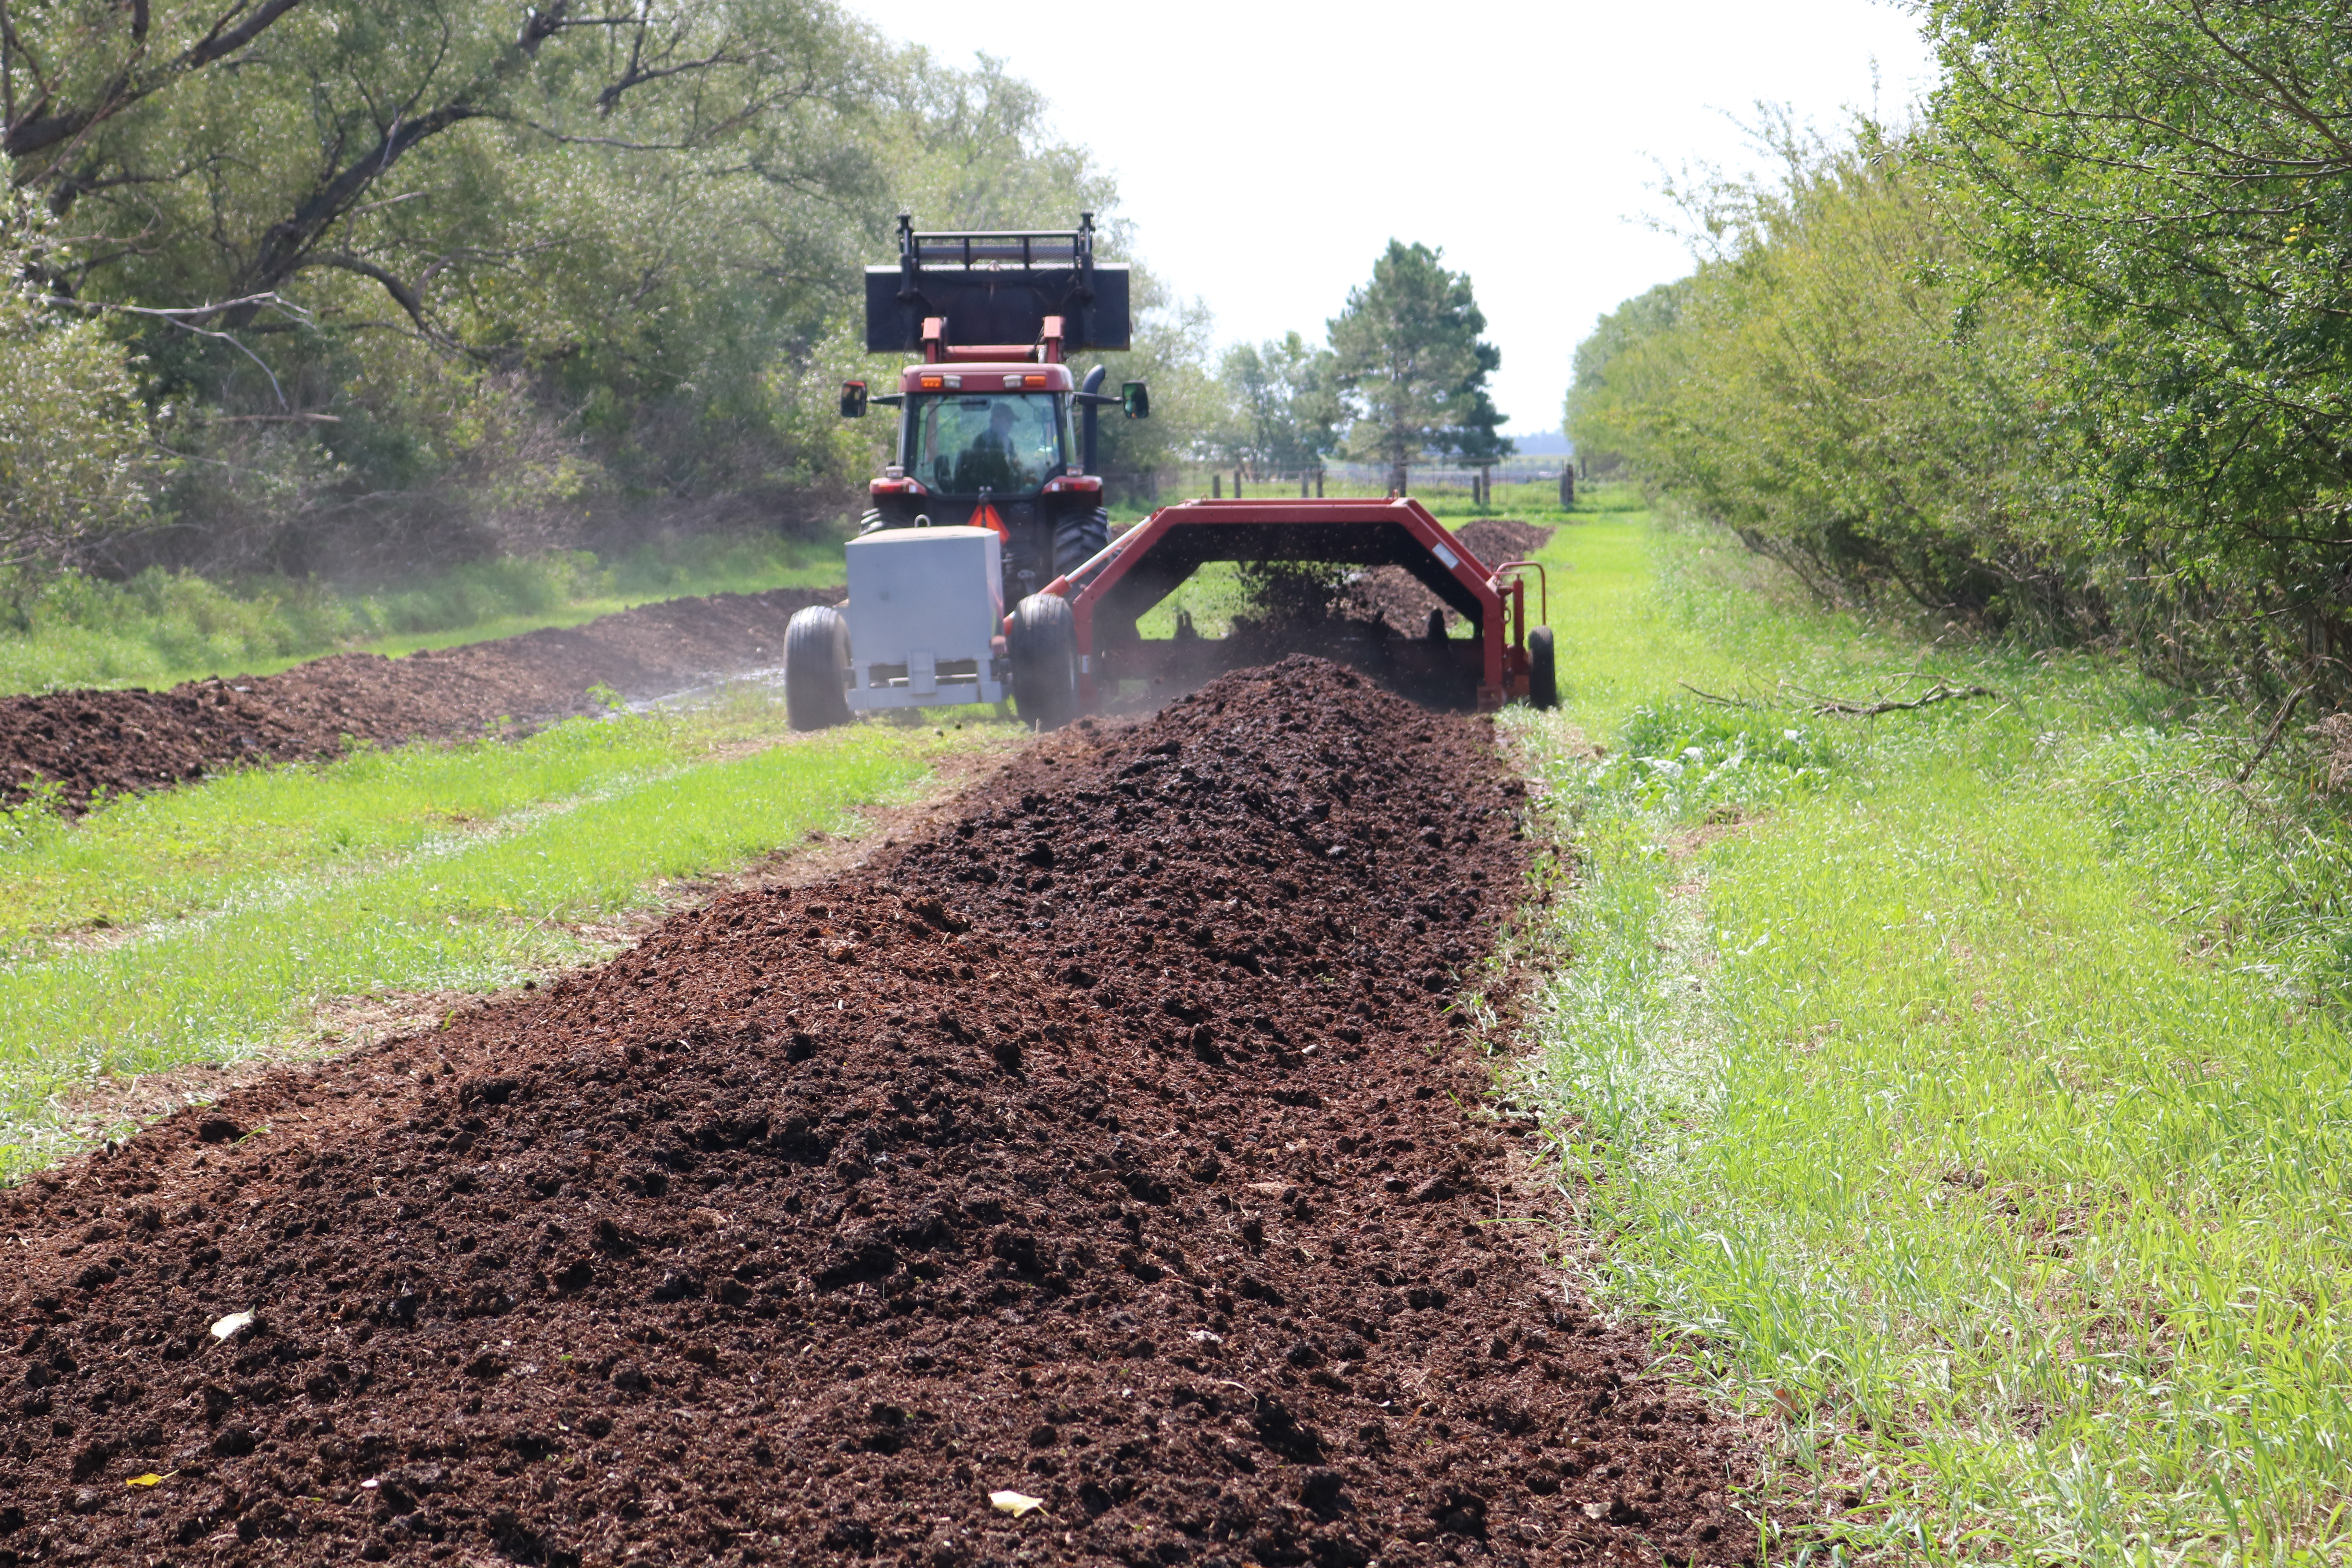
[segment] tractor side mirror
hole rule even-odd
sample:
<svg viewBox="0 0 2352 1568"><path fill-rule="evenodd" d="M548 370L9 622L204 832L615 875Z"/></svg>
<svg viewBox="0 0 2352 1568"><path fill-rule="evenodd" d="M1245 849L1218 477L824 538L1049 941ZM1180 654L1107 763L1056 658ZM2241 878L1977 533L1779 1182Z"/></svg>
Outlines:
<svg viewBox="0 0 2352 1568"><path fill-rule="evenodd" d="M1147 384L1141 382L1126 382L1122 385L1121 402L1125 415L1129 419L1141 420L1150 416L1150 399Z"/></svg>
<svg viewBox="0 0 2352 1568"><path fill-rule="evenodd" d="M841 391L839 407L840 416L845 418L863 418L867 413L869 391L866 382L853 380L843 383Z"/></svg>

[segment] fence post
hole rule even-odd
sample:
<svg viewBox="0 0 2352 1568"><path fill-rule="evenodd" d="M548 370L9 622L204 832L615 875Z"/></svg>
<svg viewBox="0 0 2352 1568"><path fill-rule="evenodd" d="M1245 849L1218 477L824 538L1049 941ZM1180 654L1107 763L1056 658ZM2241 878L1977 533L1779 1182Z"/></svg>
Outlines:
<svg viewBox="0 0 2352 1568"><path fill-rule="evenodd" d="M1559 504L1563 510L1571 509L1575 503L1575 466L1571 460L1563 464L1559 479Z"/></svg>
<svg viewBox="0 0 2352 1568"><path fill-rule="evenodd" d="M1324 499L1324 484L1325 471L1319 465L1315 471L1315 493L1316 499Z"/></svg>
<svg viewBox="0 0 2352 1568"><path fill-rule="evenodd" d="M1308 499L1309 482L1307 475L1302 471L1299 481L1300 485L1300 499Z"/></svg>
<svg viewBox="0 0 2352 1568"><path fill-rule="evenodd" d="M1212 478L1213 483L1213 499L1222 499L1222 472L1213 472Z"/></svg>
<svg viewBox="0 0 2352 1568"><path fill-rule="evenodd" d="M1237 467L1234 475L1234 495L1236 500L1244 498L1244 470Z"/></svg>

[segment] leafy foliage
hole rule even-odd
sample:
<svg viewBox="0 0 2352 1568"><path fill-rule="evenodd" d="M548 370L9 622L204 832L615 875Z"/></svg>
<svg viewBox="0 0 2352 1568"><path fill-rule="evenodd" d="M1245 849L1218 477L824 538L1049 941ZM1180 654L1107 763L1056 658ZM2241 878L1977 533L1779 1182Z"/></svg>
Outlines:
<svg viewBox="0 0 2352 1568"><path fill-rule="evenodd" d="M1653 485L1801 569L1825 595L1870 597L1885 586L1969 620L2127 643L2170 682L2281 704L2307 694L2341 710L2352 698L2352 72L2339 5L2066 0L2038 6L1940 0L1923 13L1947 73L1923 126L1900 137L1866 124L1843 147L1769 128L1787 167L1769 185L1705 182L1680 193L1700 241L1694 276L1620 309L1581 349L1567 414L1581 450L1622 459Z"/></svg>
<svg viewBox="0 0 2352 1568"><path fill-rule="evenodd" d="M1108 211L1116 194L1081 152L1045 133L1041 96L989 61L968 72L890 45L829 7L783 0L672 0L592 9L563 0L526 10L437 0L391 7L348 0L225 0L212 7L70 0L13 13L0 58L0 141L16 158L15 184L55 211L77 244L47 258L37 281L124 324L180 414L170 433L183 452L169 559L298 572L575 542L597 516L744 498L749 515L816 510L863 474L864 438L832 417L830 386L864 363L853 328L858 275L902 205L953 225L1067 223L1078 208ZM1181 330L1146 335L1144 357L1173 340L1178 361L1192 349Z"/></svg>
<svg viewBox="0 0 2352 1568"><path fill-rule="evenodd" d="M133 364L100 321L67 312L19 280L55 253L47 219L27 197L0 190L0 567L69 557L90 539L143 516L157 471Z"/></svg>
<svg viewBox="0 0 2352 1568"><path fill-rule="evenodd" d="M2057 420L2052 458L2066 477L2065 518L2088 544L2129 552L2168 611L2175 665L2189 678L2344 686L2338 655L2352 626L2352 61L2340 5L2214 5L2204 0L2078 0L2031 8L1942 1L1926 14L1948 74L1934 108L1932 157L1946 174L1959 233L1989 274L2049 300L2063 326L2042 339Z"/></svg>
<svg viewBox="0 0 2352 1568"><path fill-rule="evenodd" d="M1784 170L1776 184L1706 182L1682 193L1709 240L1693 277L1628 303L1582 346L1568 416L1580 450L1624 454L1647 479L1795 568L1826 598L1890 589L1926 606L1998 624L2024 613L2044 622L2087 611L2069 595L2050 540L2034 530L2020 467L2035 450L2029 384L2032 304L2015 293L1969 296L1951 273L1962 257L1902 147L1872 138L1835 148L1781 126L1775 136Z"/></svg>

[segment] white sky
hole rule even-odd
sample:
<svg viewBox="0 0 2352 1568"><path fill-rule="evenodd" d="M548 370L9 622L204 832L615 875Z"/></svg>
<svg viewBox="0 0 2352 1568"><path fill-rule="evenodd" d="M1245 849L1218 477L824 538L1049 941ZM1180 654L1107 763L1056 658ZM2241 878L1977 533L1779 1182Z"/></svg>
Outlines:
<svg viewBox="0 0 2352 1568"><path fill-rule="evenodd" d="M1738 126L1762 99L1828 129L1852 106L1895 118L1930 81L1928 59L1908 15L1884 0L1784 0L1780 4L1523 4L1309 6L1226 0L1038 7L991 0L852 0L878 27L962 65L983 48L1049 94L1058 133L1089 147L1117 180L1142 262L1213 310L1219 343L1321 331L1391 237L1442 247L1449 266L1468 271L1503 360L1494 393L1515 434L1557 429L1574 344L1620 300L1689 268L1682 243L1639 222L1661 210L1658 165L1756 166ZM917 214L919 226L949 226L952 215Z"/></svg>

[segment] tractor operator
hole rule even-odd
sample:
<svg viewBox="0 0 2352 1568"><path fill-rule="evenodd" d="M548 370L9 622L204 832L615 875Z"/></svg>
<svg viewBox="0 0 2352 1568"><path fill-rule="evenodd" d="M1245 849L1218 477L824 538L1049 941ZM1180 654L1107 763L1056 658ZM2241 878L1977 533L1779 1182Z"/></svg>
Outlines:
<svg viewBox="0 0 2352 1568"><path fill-rule="evenodd" d="M993 403L988 428L976 435L958 463L957 489L972 494L982 489L1011 491L1021 488L1021 467L1016 458L1013 433L1016 416L1014 406L1010 401L997 400Z"/></svg>

